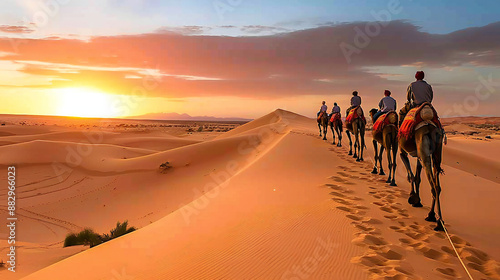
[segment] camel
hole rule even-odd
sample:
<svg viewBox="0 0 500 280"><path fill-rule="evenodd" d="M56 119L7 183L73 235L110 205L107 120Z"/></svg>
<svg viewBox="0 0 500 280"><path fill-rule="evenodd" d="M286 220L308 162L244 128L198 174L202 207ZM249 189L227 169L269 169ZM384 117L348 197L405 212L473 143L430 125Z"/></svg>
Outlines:
<svg viewBox="0 0 500 280"><path fill-rule="evenodd" d="M356 160L358 162L364 161L363 156L364 149L366 146L364 137L365 133L366 121L360 117L362 114L362 110L359 106L356 110L358 110L358 117L350 123L346 122L346 133L349 139L349 143L350 147L349 155L352 155ZM352 142L350 134L351 132L355 136L354 151L354 155L353 156Z"/></svg>
<svg viewBox="0 0 500 280"><path fill-rule="evenodd" d="M381 132L374 129L372 132L373 136L373 143L375 154L375 165L372 174L377 174L377 162L379 165L379 175L385 175L383 169L382 160L382 156L384 149L386 150L388 162L389 171L389 175L388 179L385 183L390 183L390 186L397 186L395 180L397 155L398 149L398 115L394 111L390 111L386 117L388 121L388 123L384 125ZM373 121L375 114L379 111L376 109L370 110L370 115ZM378 144L380 144L380 153L378 153ZM392 152L392 159L391 156L391 150Z"/></svg>
<svg viewBox="0 0 500 280"><path fill-rule="evenodd" d="M425 220L438 223L434 230L439 231L444 231L440 202L440 197L441 189L439 175L443 173L441 166L444 134L443 130L430 121L434 118L434 111L430 105L423 105L420 114L423 121L415 127L414 137L407 139L404 137L399 137L399 144L401 148L400 156L407 170L408 176L408 180L412 185L412 187L408 201L413 207L422 207L419 191L421 180L421 174L422 168L424 168L429 182L431 186L431 191L433 199L431 209ZM408 154L418 158L415 176L412 172ZM437 220L436 218L435 208L437 204Z"/></svg>
<svg viewBox="0 0 500 280"><path fill-rule="evenodd" d="M335 131L337 134L339 139L337 145L337 147L342 147L341 142L342 139L343 125L341 118L338 118L336 121L332 122L330 121L333 114L332 114L328 117L329 121L329 125L331 129L333 137L333 141L332 143L334 146L335 142Z"/></svg>
<svg viewBox="0 0 500 280"><path fill-rule="evenodd" d="M320 117L318 117L317 122L318 122L318 126L320 133L320 137L323 136L323 140L327 140L327 135L328 119L328 115L326 112L322 113L324 112L320 113ZM323 130L322 132L322 128L323 126Z"/></svg>

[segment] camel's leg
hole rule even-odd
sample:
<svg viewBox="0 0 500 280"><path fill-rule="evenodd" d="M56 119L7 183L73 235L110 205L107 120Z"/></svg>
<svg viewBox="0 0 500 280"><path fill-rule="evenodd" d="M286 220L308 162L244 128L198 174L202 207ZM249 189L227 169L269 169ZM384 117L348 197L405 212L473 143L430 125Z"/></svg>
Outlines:
<svg viewBox="0 0 500 280"><path fill-rule="evenodd" d="M332 134L333 140L332 145L335 145L335 133L333 125L333 122L330 126L329 124Z"/></svg>
<svg viewBox="0 0 500 280"><path fill-rule="evenodd" d="M360 122L362 125L359 129L361 139L360 156L360 161L364 161L363 156L364 149L366 145L365 142L365 125L364 123L360 121Z"/></svg>
<svg viewBox="0 0 500 280"><path fill-rule="evenodd" d="M386 131L390 129L386 128L383 132L383 144L386 150L387 159L388 161L389 175L387 180L386 183L391 183L392 171L392 160L390 154L391 154L392 146L391 139L392 141L391 132L389 131L390 132Z"/></svg>
<svg viewBox="0 0 500 280"><path fill-rule="evenodd" d="M385 172L383 170L383 166L382 161L383 157L383 153L385 149L384 145L381 144L380 147L380 152L378 156L379 164L379 175L385 175Z"/></svg>
<svg viewBox="0 0 500 280"><path fill-rule="evenodd" d="M322 137L322 132L321 123L318 123L318 126L320 135L318 136Z"/></svg>
<svg viewBox="0 0 500 280"><path fill-rule="evenodd" d="M411 183L411 191L409 196L408 203L411 205L413 205L419 201L416 200L415 183L415 178L411 169L411 165L408 157L408 153L402 149L401 148L400 155L401 159L407 171L407 178L409 183Z"/></svg>
<svg viewBox="0 0 500 280"><path fill-rule="evenodd" d="M337 146L340 147L343 145L341 144L342 138L342 132L343 132L342 128L342 124L340 123L341 124L337 124L336 129L338 136L339 140Z"/></svg>
<svg viewBox="0 0 500 280"><path fill-rule="evenodd" d="M388 162L389 174L388 178L386 182L386 183L390 183L392 182L391 179L393 174L392 173L392 166L391 149L390 143L387 147L386 152Z"/></svg>
<svg viewBox="0 0 500 280"><path fill-rule="evenodd" d="M434 183L430 183L431 187L432 200L431 209L428 214L428 215L425 219L426 221L433 222L437 222L435 211L437 196L438 195L434 186L433 187ZM428 171L431 172L431 175L428 175L428 178L429 182L433 181L432 169ZM427 174L427 170L426 168L426 172Z"/></svg>
<svg viewBox="0 0 500 280"><path fill-rule="evenodd" d="M435 179L433 169L432 167L431 150L430 151L431 144L429 135L424 135L418 138L421 138L416 140L420 145L418 151L418 156L425 170L429 183L431 187L431 191L433 198L431 209L426 219L424 220L428 221L437 222L435 211L435 206L439 195L441 190L437 188L437 183ZM434 229L439 230L440 222L438 226Z"/></svg>
<svg viewBox="0 0 500 280"><path fill-rule="evenodd" d="M435 190L437 209L437 225L434 229L434 230L439 231L444 231L444 222L442 217L440 201L440 196L441 190L440 181L439 177L440 173L435 167L434 169L434 173L436 185L435 186Z"/></svg>
<svg viewBox="0 0 500 280"><path fill-rule="evenodd" d="M391 186L397 186L395 179L397 163L397 161L398 143L397 136L394 130L392 135L391 133L391 139L392 161L389 167L391 170L392 168L392 179L390 183ZM388 153L388 157L390 158L390 156Z"/></svg>
<svg viewBox="0 0 500 280"><path fill-rule="evenodd" d="M327 128L327 124L325 124L324 120L323 123L323 133L324 135L323 140L327 140L327 134L328 130Z"/></svg>
<svg viewBox="0 0 500 280"><path fill-rule="evenodd" d="M353 151L352 146L353 145L351 137L350 132L349 130L346 130L346 133L349 140L350 149L348 155L353 155Z"/></svg>
<svg viewBox="0 0 500 280"><path fill-rule="evenodd" d="M437 210L437 226L433 230L440 231L444 231L444 223L441 211L440 198L441 189L440 180L439 176L442 172L441 166L443 142L442 135L437 135L434 139L435 145L435 150L433 154L433 168L434 174L433 172L435 183L436 183L435 187Z"/></svg>
<svg viewBox="0 0 500 280"><path fill-rule="evenodd" d="M353 158L356 158L356 161L360 162L359 161L359 129L357 125L357 122L354 122L353 125L353 133L355 137L354 152Z"/></svg>
<svg viewBox="0 0 500 280"><path fill-rule="evenodd" d="M373 168L372 174L377 174L378 172L377 166L378 160L378 148L377 141L375 140L372 141L374 148L374 161L375 159L374 170Z"/></svg>
<svg viewBox="0 0 500 280"><path fill-rule="evenodd" d="M415 171L414 182L415 191L414 196L414 203L411 205L414 207L423 207L423 205L421 203L420 194L419 190L420 190L421 179L422 167L423 167L420 161L417 161L416 172Z"/></svg>

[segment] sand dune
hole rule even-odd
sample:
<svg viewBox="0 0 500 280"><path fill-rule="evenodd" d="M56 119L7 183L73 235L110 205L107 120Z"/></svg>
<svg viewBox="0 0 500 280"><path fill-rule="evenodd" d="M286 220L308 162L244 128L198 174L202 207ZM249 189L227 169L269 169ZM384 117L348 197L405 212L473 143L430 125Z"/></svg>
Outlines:
<svg viewBox="0 0 500 280"><path fill-rule="evenodd" d="M423 220L429 210L430 194L428 183L424 181L421 190L424 208L411 208L406 201L410 186L405 180L405 173L400 162L397 174L398 187L387 187L385 176L372 175L372 147L368 145L364 163L357 163L347 155L347 136L342 148L335 147L319 138L315 120L282 110L278 110L208 141L188 143L165 150L154 149L158 136L116 135L110 143L96 145L78 144L79 136L64 132L56 139L37 141L26 136L25 141L0 147L1 165L16 163L29 175L19 176L20 239L36 249L20 248L20 272L17 277L29 275L26 279L87 279L386 279L467 279L466 275L444 234L432 231L433 225ZM498 205L495 200L500 196L497 139L488 142L456 137L451 138L445 150L442 203L445 220L453 241L475 279L500 279L500 253ZM100 232L105 232L117 221L127 219L140 230L77 254L82 248L60 248L65 234L89 226ZM92 147L92 152L83 157L78 167L56 177L50 164L67 162L65 151L80 145L80 149ZM159 164L169 161L172 168L163 173L159 172ZM1 278L13 276L0 270ZM180 140L171 137L166 142Z"/></svg>

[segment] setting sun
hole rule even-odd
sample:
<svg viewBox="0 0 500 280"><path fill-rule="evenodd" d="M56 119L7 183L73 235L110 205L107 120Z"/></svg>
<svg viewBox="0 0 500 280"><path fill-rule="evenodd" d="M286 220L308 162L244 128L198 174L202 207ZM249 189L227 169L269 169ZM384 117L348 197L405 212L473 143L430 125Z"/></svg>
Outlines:
<svg viewBox="0 0 500 280"><path fill-rule="evenodd" d="M117 117L116 112L113 108L113 103L115 99L111 94L104 93L89 89L81 88L67 88L58 90L61 95L57 115L63 116L84 117L97 117L101 118Z"/></svg>

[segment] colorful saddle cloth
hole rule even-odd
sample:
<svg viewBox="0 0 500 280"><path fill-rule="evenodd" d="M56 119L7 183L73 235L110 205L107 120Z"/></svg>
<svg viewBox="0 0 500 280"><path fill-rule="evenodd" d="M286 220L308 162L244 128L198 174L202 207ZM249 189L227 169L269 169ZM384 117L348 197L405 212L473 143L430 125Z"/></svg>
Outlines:
<svg viewBox="0 0 500 280"><path fill-rule="evenodd" d="M414 133L416 129L424 125L430 124L442 129L442 126L437 113L433 106L429 103L424 103L419 107L411 109L407 114L399 130L398 137L399 139L404 138L407 140L414 138Z"/></svg>
<svg viewBox="0 0 500 280"><path fill-rule="evenodd" d="M350 124L355 120L358 118L361 118L366 124L366 119L365 119L363 111L361 107L359 105L358 107L351 109L346 119L346 124Z"/></svg>
<svg viewBox="0 0 500 280"><path fill-rule="evenodd" d="M380 116L374 124L373 127L374 134L377 134L382 132L386 125L392 124L397 126L398 118L397 113L394 111L390 111Z"/></svg>
<svg viewBox="0 0 500 280"><path fill-rule="evenodd" d="M341 114L339 113L335 113L334 115L333 113L330 119L330 122L334 123L335 122L340 119L341 119Z"/></svg>

